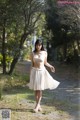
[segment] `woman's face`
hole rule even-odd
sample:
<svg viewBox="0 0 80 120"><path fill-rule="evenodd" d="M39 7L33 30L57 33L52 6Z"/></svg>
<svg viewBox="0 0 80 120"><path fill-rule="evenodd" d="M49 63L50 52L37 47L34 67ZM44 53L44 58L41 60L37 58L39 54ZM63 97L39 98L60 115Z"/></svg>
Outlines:
<svg viewBox="0 0 80 120"><path fill-rule="evenodd" d="M41 44L37 44L36 47L37 51L40 51L42 47L42 45Z"/></svg>

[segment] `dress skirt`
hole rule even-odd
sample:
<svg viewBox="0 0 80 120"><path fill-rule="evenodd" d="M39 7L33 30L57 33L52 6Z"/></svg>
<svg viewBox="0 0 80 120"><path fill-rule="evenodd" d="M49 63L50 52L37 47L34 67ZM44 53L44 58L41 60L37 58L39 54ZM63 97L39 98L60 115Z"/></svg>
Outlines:
<svg viewBox="0 0 80 120"><path fill-rule="evenodd" d="M54 79L53 78L46 69L45 67L40 69L38 68L32 67L30 75L30 81L27 85L30 89L35 90L42 90L49 89L53 89L57 88L60 83L61 82L59 82Z"/></svg>

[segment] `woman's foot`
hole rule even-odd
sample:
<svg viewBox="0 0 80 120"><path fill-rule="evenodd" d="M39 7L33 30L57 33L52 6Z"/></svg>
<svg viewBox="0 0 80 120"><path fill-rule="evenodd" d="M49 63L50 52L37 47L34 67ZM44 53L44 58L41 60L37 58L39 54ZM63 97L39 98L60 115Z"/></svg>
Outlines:
<svg viewBox="0 0 80 120"><path fill-rule="evenodd" d="M37 105L33 111L35 112L42 111L42 109L40 105Z"/></svg>
<svg viewBox="0 0 80 120"><path fill-rule="evenodd" d="M38 111L42 111L42 109L40 105L38 105Z"/></svg>
<svg viewBox="0 0 80 120"><path fill-rule="evenodd" d="M32 110L36 113L38 112L38 109L36 108Z"/></svg>
<svg viewBox="0 0 80 120"><path fill-rule="evenodd" d="M40 107L39 106L38 111L42 112L42 108Z"/></svg>

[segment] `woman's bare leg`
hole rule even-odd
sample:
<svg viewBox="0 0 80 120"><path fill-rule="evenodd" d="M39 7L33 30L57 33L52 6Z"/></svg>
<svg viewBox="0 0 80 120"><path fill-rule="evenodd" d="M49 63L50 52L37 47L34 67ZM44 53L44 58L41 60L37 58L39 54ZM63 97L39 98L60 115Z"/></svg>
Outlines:
<svg viewBox="0 0 80 120"><path fill-rule="evenodd" d="M36 90L35 93L36 102L35 111L38 112L36 111L41 110L41 106L40 106L42 95L42 91L38 90Z"/></svg>

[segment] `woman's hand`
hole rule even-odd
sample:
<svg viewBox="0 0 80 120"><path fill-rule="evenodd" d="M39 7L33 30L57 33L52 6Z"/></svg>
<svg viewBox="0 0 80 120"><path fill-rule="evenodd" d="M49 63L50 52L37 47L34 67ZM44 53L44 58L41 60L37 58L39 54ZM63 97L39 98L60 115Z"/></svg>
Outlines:
<svg viewBox="0 0 80 120"><path fill-rule="evenodd" d="M52 65L50 68L52 73L53 71L55 74L55 69Z"/></svg>

